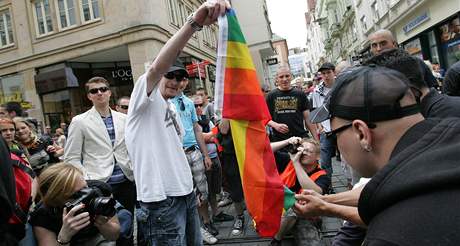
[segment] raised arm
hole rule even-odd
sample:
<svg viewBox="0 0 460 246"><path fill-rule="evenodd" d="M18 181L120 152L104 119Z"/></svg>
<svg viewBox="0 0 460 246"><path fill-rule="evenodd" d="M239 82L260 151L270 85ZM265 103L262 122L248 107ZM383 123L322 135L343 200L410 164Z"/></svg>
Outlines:
<svg viewBox="0 0 460 246"><path fill-rule="evenodd" d="M161 78L167 71L174 62L176 58L192 36L194 32L192 25L187 21L178 32L176 32L173 36L164 46L160 51L158 55L150 67L147 73L147 93L150 94L156 86ZM192 20L201 26L209 25L215 22L219 15L223 15L230 6L228 2L223 0L217 0L212 2L208 1L202 4L194 13L192 17Z"/></svg>

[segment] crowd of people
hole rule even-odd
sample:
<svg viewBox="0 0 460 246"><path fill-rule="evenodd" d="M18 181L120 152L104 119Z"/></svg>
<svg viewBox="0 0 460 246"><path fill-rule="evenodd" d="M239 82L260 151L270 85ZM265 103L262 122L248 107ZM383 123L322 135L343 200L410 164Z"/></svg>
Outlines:
<svg viewBox="0 0 460 246"><path fill-rule="evenodd" d="M198 88L193 95L185 95L189 76L182 62L176 58L196 31L215 22L230 6L227 1L219 0L202 4L160 51L146 73L139 77L130 96L118 98L116 105L110 105L110 83L104 77L93 77L85 83L86 94L93 106L87 111L74 117L69 125L62 122L53 135L50 125L40 131L37 121L27 116L18 103L8 103L0 107L0 171L1 175L0 202L4 205L0 211L0 245L188 245L217 244L219 231L216 223L233 220L232 235L240 236L248 224L245 220L244 194L229 121L216 111L205 88ZM289 66L282 64L276 72L276 88L270 91L263 87L271 117L267 128L281 181L296 194L296 205L283 213L280 228L269 245L281 245L286 234L292 233L296 245L322 245L321 234L322 215L344 218L343 226L334 238L332 245L455 245L460 238L455 231L459 225L457 171L460 128L460 62L454 65L442 76L433 66L399 48L391 32L387 30L379 30L369 36L372 56L357 67L346 63L322 63L312 84L293 83ZM334 155L340 160L347 171L350 190L336 194L332 185ZM219 207L232 204L235 216L226 213ZM134 231L136 219L138 231Z"/></svg>

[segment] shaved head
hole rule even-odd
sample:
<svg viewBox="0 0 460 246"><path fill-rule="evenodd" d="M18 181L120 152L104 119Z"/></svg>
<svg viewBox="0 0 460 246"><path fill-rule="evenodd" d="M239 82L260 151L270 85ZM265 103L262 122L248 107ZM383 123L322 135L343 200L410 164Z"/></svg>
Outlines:
<svg viewBox="0 0 460 246"><path fill-rule="evenodd" d="M382 29L375 32L368 36L368 38L370 42L370 48L373 55L377 55L381 53L384 50L396 48L398 47L398 45L391 31L384 29Z"/></svg>

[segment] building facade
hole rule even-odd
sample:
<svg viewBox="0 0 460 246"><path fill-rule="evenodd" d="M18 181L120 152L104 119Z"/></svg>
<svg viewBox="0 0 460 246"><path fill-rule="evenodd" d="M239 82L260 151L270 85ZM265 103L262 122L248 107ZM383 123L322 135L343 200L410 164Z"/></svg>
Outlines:
<svg viewBox="0 0 460 246"><path fill-rule="evenodd" d="M317 2L316 0L308 0L308 11L305 15L307 30L306 51L308 60L307 61L307 73L309 74L308 79L313 79L318 69L320 64L325 58L325 53L321 27L318 22L315 15L315 11Z"/></svg>
<svg viewBox="0 0 460 246"><path fill-rule="evenodd" d="M380 29L388 29L392 31L400 46L413 55L417 56L432 63L438 63L445 70L460 59L460 1L456 0L445 0L441 1L431 0L376 0L372 1L354 0L355 13L359 13L356 17L361 28L361 38L359 54L367 55L369 48L369 44L367 40L367 36Z"/></svg>
<svg viewBox="0 0 460 246"><path fill-rule="evenodd" d="M270 72L269 65L266 60L275 54L271 40L272 38L272 31L270 25L267 8L265 0L232 0L231 2L232 6L235 10L248 46L258 75L259 83L263 86L272 86L273 81L270 81Z"/></svg>
<svg viewBox="0 0 460 246"><path fill-rule="evenodd" d="M289 64L289 58L288 60L289 52L288 47L286 39L283 38L275 34L273 34L272 39L272 43L275 53L276 54L270 57L266 60L266 61L268 65L269 73L269 79L270 83L266 86L266 89L272 89L275 87L276 73L278 69L281 64Z"/></svg>
<svg viewBox="0 0 460 246"><path fill-rule="evenodd" d="M314 11L315 20L319 25L321 29L321 36L324 44L325 54L325 59L321 59L316 62L320 63L327 61L334 63L337 63L343 60L347 60L352 61L352 57L355 56L354 49L357 49L357 45L359 44L359 34L356 22L355 10L353 7L353 2L350 0L344 0L340 1L334 0L318 0L316 4Z"/></svg>
<svg viewBox="0 0 460 246"><path fill-rule="evenodd" d="M27 108L29 115L56 128L60 122L69 122L72 117L88 109L92 105L86 97L84 83L93 76L103 76L111 83L112 104L121 96L130 95L135 80L144 73L167 40L182 26L186 19L203 1L189 0L140 0L121 5L119 1L105 0L32 0L28 1L0 0L0 90L0 103L11 101L19 101ZM205 70L209 73L196 74L192 76L189 90L193 92L197 87L209 87L214 78L212 64L216 57L217 35L217 26L211 26L194 35L184 50L179 56L187 64L197 63L205 60L211 63Z"/></svg>

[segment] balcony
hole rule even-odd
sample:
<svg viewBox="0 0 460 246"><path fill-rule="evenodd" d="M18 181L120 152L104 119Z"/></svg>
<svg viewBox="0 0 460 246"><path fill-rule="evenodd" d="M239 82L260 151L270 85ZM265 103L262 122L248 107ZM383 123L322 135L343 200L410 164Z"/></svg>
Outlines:
<svg viewBox="0 0 460 246"><path fill-rule="evenodd" d="M339 37L341 34L341 27L340 23L335 23L333 24L332 24L330 28L332 38L333 37Z"/></svg>

